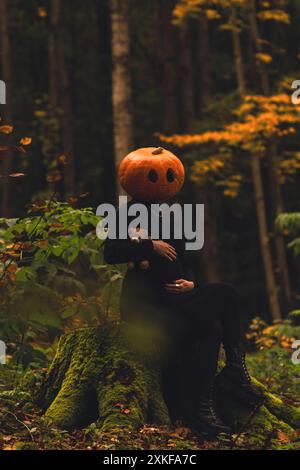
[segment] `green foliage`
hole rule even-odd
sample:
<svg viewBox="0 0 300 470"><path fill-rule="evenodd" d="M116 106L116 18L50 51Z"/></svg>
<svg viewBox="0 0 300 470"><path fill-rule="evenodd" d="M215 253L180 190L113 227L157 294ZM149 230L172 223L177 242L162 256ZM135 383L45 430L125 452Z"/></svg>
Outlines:
<svg viewBox="0 0 300 470"><path fill-rule="evenodd" d="M296 309L298 310L292 310L294 311L290 312L289 317L291 321L294 326L300 326L300 309Z"/></svg>
<svg viewBox="0 0 300 470"><path fill-rule="evenodd" d="M300 253L300 213L285 213L279 215L277 219L277 223L278 227L282 230L285 235L295 237L288 245L292 250L295 256L298 256Z"/></svg>
<svg viewBox="0 0 300 470"><path fill-rule="evenodd" d="M259 318L255 318L252 322L247 337L255 346L256 350L255 354L249 356L248 362L251 370L251 374L273 391L293 399L299 396L300 391L299 370L299 365L292 363L293 345L294 341L300 338L299 311L292 311L288 319L279 324L269 326Z"/></svg>
<svg viewBox="0 0 300 470"><path fill-rule="evenodd" d="M249 356L247 361L251 374L274 392L284 397L287 397L292 400L295 401L300 395L299 365L294 365L291 359L292 352L277 346L270 349L260 351L254 354Z"/></svg>
<svg viewBox="0 0 300 470"><path fill-rule="evenodd" d="M91 208L76 209L66 203L54 201L46 204L31 206L27 215L22 219L1 221L1 243L0 271L2 300L0 304L0 337L7 342L13 353L13 360L21 361L25 366L32 362L44 363L48 354L53 352L50 345L56 336L60 334L67 328L94 324L100 321L104 314L115 315L118 309L119 289L122 275L118 268L105 266L103 259L102 241L96 237L95 228L99 220Z"/></svg>

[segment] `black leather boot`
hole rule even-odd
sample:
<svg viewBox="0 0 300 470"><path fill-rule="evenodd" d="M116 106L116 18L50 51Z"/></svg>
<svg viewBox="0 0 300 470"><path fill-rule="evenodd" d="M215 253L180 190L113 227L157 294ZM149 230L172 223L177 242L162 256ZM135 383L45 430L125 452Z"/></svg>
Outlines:
<svg viewBox="0 0 300 470"><path fill-rule="evenodd" d="M222 421L218 416L214 407L214 404L212 396L207 398L203 398L199 399L197 406L197 411L194 413L189 413L186 417L186 422L188 426L192 428L195 432L200 434L205 437L211 438L215 437L220 434L232 434L231 428L222 422Z"/></svg>
<svg viewBox="0 0 300 470"><path fill-rule="evenodd" d="M226 350L227 360L226 365L217 377L217 384L221 390L223 390L235 396L241 402L252 407L263 403L263 393L258 389L253 386L250 375L248 371L245 359L245 354L239 347L228 352Z"/></svg>

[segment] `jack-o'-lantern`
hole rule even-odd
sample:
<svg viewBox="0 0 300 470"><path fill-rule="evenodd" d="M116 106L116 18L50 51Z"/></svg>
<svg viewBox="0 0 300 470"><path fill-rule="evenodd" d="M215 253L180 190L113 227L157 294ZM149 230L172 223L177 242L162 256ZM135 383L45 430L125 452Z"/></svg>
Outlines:
<svg viewBox="0 0 300 470"><path fill-rule="evenodd" d="M166 200L176 195L180 190L183 184L185 173L183 165L179 159L171 152L160 147L147 147L138 149L128 154L122 161L119 168L119 180L121 185L126 192L135 199L141 201L161 201Z"/></svg>

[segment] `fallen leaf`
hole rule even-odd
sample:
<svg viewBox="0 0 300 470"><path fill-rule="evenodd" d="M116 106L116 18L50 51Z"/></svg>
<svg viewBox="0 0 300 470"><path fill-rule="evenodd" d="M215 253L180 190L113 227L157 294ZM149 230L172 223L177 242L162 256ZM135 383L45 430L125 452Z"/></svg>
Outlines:
<svg viewBox="0 0 300 470"><path fill-rule="evenodd" d="M38 16L41 18L46 18L47 16L47 10L43 7L39 7L38 10Z"/></svg>
<svg viewBox="0 0 300 470"><path fill-rule="evenodd" d="M67 163L67 156L65 155L60 155L60 157L59 155L57 159L58 161L58 162L64 165Z"/></svg>
<svg viewBox="0 0 300 470"><path fill-rule="evenodd" d="M283 443L287 443L290 442L290 439L288 435L282 431L280 430L278 430L277 433L277 437L279 441Z"/></svg>
<svg viewBox="0 0 300 470"><path fill-rule="evenodd" d="M23 137L20 141L21 144L26 146L31 144L32 140L32 138L28 137Z"/></svg>
<svg viewBox="0 0 300 470"><path fill-rule="evenodd" d="M23 173L13 173L8 175L13 178L22 177L27 176Z"/></svg>
<svg viewBox="0 0 300 470"><path fill-rule="evenodd" d="M53 172L55 173L50 173L47 177L47 181L51 183L53 182L57 182L61 180L61 174L58 172Z"/></svg>
<svg viewBox="0 0 300 470"><path fill-rule="evenodd" d="M67 202L70 204L73 204L77 202L78 200L78 198L71 196L67 198Z"/></svg>
<svg viewBox="0 0 300 470"><path fill-rule="evenodd" d="M13 132L13 126L7 125L2 125L4 126L0 126L0 133L7 134L9 134Z"/></svg>

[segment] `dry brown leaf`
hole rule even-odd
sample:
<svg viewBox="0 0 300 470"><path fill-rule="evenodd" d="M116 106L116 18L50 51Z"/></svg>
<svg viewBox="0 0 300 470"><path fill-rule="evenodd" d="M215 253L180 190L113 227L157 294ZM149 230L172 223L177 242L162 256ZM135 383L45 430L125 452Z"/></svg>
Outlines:
<svg viewBox="0 0 300 470"><path fill-rule="evenodd" d="M25 146L30 145L32 141L32 138L28 137L23 137L20 141L21 144Z"/></svg>
<svg viewBox="0 0 300 470"><path fill-rule="evenodd" d="M13 174L9 174L10 177L15 178L27 176L23 173L11 173Z"/></svg>
<svg viewBox="0 0 300 470"><path fill-rule="evenodd" d="M288 435L282 431L280 430L278 430L277 433L277 437L279 441L283 443L287 443L290 442L290 439Z"/></svg>
<svg viewBox="0 0 300 470"><path fill-rule="evenodd" d="M0 126L0 133L7 134L9 134L13 132L13 126L7 125L2 125L4 126Z"/></svg>

